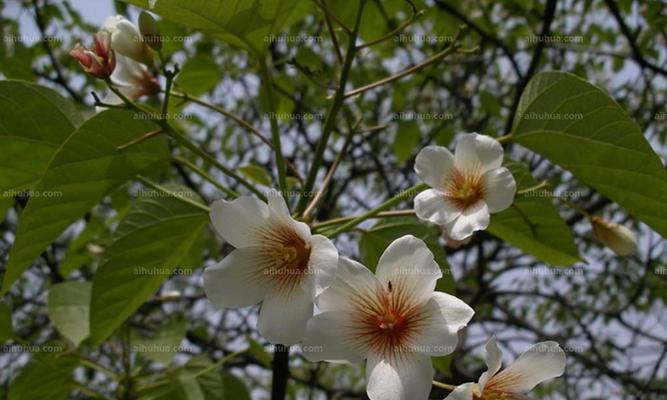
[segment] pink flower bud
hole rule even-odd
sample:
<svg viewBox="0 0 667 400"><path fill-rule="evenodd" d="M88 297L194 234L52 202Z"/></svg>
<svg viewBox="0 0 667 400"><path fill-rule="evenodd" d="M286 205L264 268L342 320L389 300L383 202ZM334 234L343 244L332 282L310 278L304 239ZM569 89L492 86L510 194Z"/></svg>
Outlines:
<svg viewBox="0 0 667 400"><path fill-rule="evenodd" d="M70 55L78 61L85 72L99 79L106 79L110 77L116 66L116 61L115 54L110 46L111 42L111 38L109 34L105 32L98 32L93 37L94 45L92 49L88 49L80 44L78 44L70 51Z"/></svg>

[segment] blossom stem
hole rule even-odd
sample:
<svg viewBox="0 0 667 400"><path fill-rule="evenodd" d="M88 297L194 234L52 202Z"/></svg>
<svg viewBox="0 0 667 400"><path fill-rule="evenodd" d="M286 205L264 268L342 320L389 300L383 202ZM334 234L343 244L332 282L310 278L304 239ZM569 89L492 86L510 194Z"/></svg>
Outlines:
<svg viewBox="0 0 667 400"><path fill-rule="evenodd" d="M273 367L272 384L271 400L284 400L286 395L287 385L289 377L289 346L285 346L281 344L274 345Z"/></svg>
<svg viewBox="0 0 667 400"><path fill-rule="evenodd" d="M234 179L253 193L258 196L261 200L266 201L266 196L247 181L230 169L225 166L212 156L195 144L190 141L166 120L157 118L159 119L154 119L165 131L169 133L172 138L182 146L201 157L208 163L216 167L226 175ZM115 88L110 79L106 80L108 88L125 102L128 106L147 115L152 115L154 114L127 98L122 92Z"/></svg>
<svg viewBox="0 0 667 400"><path fill-rule="evenodd" d="M274 89L273 86L273 81L268 63L268 59L264 57L260 57L260 72L266 88L266 92L269 111L271 114L270 123L272 136L273 148L275 155L278 176L279 186L283 194L287 191L286 171L282 150L282 146L280 138L280 132L277 121L274 115L276 108Z"/></svg>
<svg viewBox="0 0 667 400"><path fill-rule="evenodd" d="M348 217L343 217L331 219L320 223L313 226L313 232L316 233L325 229L351 220L359 216L346 216ZM411 210L404 210L386 211L378 213L376 216L372 217L377 219L382 218L396 217L407 216L411 216L415 214L415 210L409 209Z"/></svg>
<svg viewBox="0 0 667 400"><path fill-rule="evenodd" d="M358 50L364 49L375 45L383 42L397 35L403 31L411 25L416 19L420 17L424 14L423 10L419 10L421 11L414 12L411 18L401 25L389 32L379 38L363 44L358 46Z"/></svg>
<svg viewBox="0 0 667 400"><path fill-rule="evenodd" d="M139 176L137 179L147 186L157 191L167 195L175 198L181 201L197 208L207 213L210 213L210 208L202 204L195 201L182 196L177 193L170 190L158 184L143 176Z"/></svg>
<svg viewBox="0 0 667 400"><path fill-rule="evenodd" d="M452 391L457 387L454 385L447 384L443 383L433 380L432 383L433 386L436 387L447 390Z"/></svg>
<svg viewBox="0 0 667 400"><path fill-rule="evenodd" d="M322 163L328 140L335 127L338 113L342 107L345 99L345 89L352 64L357 52L356 42L359 32L361 23L361 19L366 0L360 0L353 31L350 35L344 64L342 69L338 87L333 101L326 116L320 140L316 149L314 158L304 185L302 187L302 192L297 207L297 212L301 212L305 209L307 200L305 194L312 190L320 167Z"/></svg>
<svg viewBox="0 0 667 400"><path fill-rule="evenodd" d="M326 235L329 237L334 237L355 227L366 220L376 216L380 213L409 198L412 198L414 194L423 190L429 187L424 183L419 183L397 194L377 207L349 221L338 227Z"/></svg>
<svg viewBox="0 0 667 400"><path fill-rule="evenodd" d="M171 159L174 161L185 166L202 177L203 179L207 181L220 190L232 198L236 198L240 195L227 187L218 182L218 181L205 171L193 163L186 159L172 154Z"/></svg>
<svg viewBox="0 0 667 400"><path fill-rule="evenodd" d="M304 220L308 220L308 216L315 209L322 198L338 166L347 152L347 150L362 120L360 119L354 127L350 127L350 129L343 145L326 175L321 185L313 199L304 212L302 216Z"/></svg>
<svg viewBox="0 0 667 400"><path fill-rule="evenodd" d="M171 93L172 97L176 97L186 101L194 103L220 114L231 119L239 125L247 130L272 149L274 149L272 142L249 122L234 114L218 106L205 101L199 98L195 97L183 92L179 92L172 90ZM285 159L285 163L287 167L293 175L296 178L301 182L304 180L296 168L289 160Z"/></svg>
<svg viewBox="0 0 667 400"><path fill-rule="evenodd" d="M426 60L420 63L406 69L398 73L359 88L350 91L344 94L345 99L354 96L355 96L378 87L383 86L415 73L439 61L447 56L457 49L457 42L462 32L459 30L448 47ZM473 52L475 49L467 50L465 52Z"/></svg>
<svg viewBox="0 0 667 400"><path fill-rule="evenodd" d="M529 193L535 191L536 191L545 187L548 186L548 181L544 180L546 181L543 181L537 185L524 189L517 191L517 194L522 194Z"/></svg>

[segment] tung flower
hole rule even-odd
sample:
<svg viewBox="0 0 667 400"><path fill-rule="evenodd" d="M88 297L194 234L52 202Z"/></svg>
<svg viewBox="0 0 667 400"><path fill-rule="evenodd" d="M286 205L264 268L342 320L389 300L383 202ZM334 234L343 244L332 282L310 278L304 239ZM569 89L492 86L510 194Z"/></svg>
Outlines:
<svg viewBox="0 0 667 400"><path fill-rule="evenodd" d="M272 191L268 197L268 204L247 195L232 201L219 201L213 204L211 214L212 224L221 237L236 248L219 263L206 269L204 275L204 289L211 302L222 308L247 306L262 302L257 329L272 343L290 345L297 343L302 339L307 321L313 314L313 300L325 289L333 283L338 262L337 250L329 239L320 235L312 235L307 225L292 219L285 202L278 192Z"/></svg>
<svg viewBox="0 0 667 400"><path fill-rule="evenodd" d="M530 391L538 384L546 380L554 378L563 374L566 363L566 357L564 352L556 342L550 341L538 343L519 356L517 360L501 372L502 354L494 336L486 343L486 357L487 371L482 374L478 383L467 383L459 386L444 400L524 400L528 399L524 394Z"/></svg>
<svg viewBox="0 0 667 400"><path fill-rule="evenodd" d="M78 61L85 72L97 78L106 79L111 76L116 66L116 59L114 51L111 48L111 36L106 32L99 32L93 35L94 45L92 49L88 49L78 43L70 52L70 55Z"/></svg>
<svg viewBox="0 0 667 400"><path fill-rule="evenodd" d="M437 279L443 275L423 240L407 235L394 241L381 256L375 275L363 265L341 257L335 283L318 298L317 304L322 313L315 316L308 323L303 343L304 355L311 361L337 361L360 362L366 359L367 392L370 398L379 400L426 399L429 394L434 373L430 357L450 354L457 345L457 332L467 324L474 314L473 310L461 300L448 294L434 291Z"/></svg>
<svg viewBox="0 0 667 400"><path fill-rule="evenodd" d="M132 100L136 100L141 97L157 94L160 90L160 86L158 81L149 71L146 66L127 57L121 55L117 55L117 66L110 78L112 82L122 94ZM102 102L109 104L122 104L123 102L115 93L110 92Z"/></svg>
<svg viewBox="0 0 667 400"><path fill-rule="evenodd" d="M634 253L637 249L637 239L635 233L626 227L612 222L599 217L592 217L591 222L594 235L606 246L619 256L628 256Z"/></svg>
<svg viewBox="0 0 667 400"><path fill-rule="evenodd" d="M486 229L490 221L490 214L504 210L512 204L516 189L516 183L510 171L506 168L501 166L503 161L503 149L498 141L488 136L473 133L464 135L457 144L454 156L448 149L438 146L428 146L421 150L416 159L415 171L432 189L425 190L416 196L414 208L418 217L444 227L453 240L462 240L472 235L474 231Z"/></svg>
<svg viewBox="0 0 667 400"><path fill-rule="evenodd" d="M150 49L145 43L138 27L121 15L107 17L101 30L108 32L111 36L112 47L116 52L132 59L138 62L149 64L152 60L152 54Z"/></svg>

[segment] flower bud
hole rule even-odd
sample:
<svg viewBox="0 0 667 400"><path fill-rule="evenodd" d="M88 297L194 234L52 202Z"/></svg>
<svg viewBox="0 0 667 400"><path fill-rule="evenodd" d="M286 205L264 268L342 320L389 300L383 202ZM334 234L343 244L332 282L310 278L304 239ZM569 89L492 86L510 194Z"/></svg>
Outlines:
<svg viewBox="0 0 667 400"><path fill-rule="evenodd" d="M120 54L131 58L136 61L149 65L152 61L152 55L149 47L144 42L138 27L122 16L119 15L114 17L108 17L105 22L102 30L109 32L111 35L111 48Z"/></svg>
<svg viewBox="0 0 667 400"><path fill-rule="evenodd" d="M613 251L620 256L628 256L635 252L637 248L637 241L635 233L624 226L612 222L599 217L593 217L591 221L593 232L597 239Z"/></svg>
<svg viewBox="0 0 667 400"><path fill-rule="evenodd" d="M151 48L156 51L160 51L162 47L162 43L161 39L160 32L157 22L152 15L145 11L143 11L139 17L139 25L140 31L143 37L144 42Z"/></svg>
<svg viewBox="0 0 667 400"><path fill-rule="evenodd" d="M94 44L92 49L86 48L79 43L68 53L79 62L85 72L97 78L106 79L110 77L116 66L115 52L111 48L111 37L108 32L102 31L97 33L93 36Z"/></svg>

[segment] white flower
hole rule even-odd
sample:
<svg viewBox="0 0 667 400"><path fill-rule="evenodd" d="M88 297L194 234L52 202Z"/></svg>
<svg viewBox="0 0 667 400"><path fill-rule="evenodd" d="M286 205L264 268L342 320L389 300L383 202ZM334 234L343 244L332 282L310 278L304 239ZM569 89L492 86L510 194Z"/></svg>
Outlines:
<svg viewBox="0 0 667 400"><path fill-rule="evenodd" d="M118 53L131 58L136 61L143 63L150 63L152 59L151 49L144 43L143 38L138 27L121 15L111 16L106 19L102 29L111 34L111 47Z"/></svg>
<svg viewBox="0 0 667 400"><path fill-rule="evenodd" d="M599 217L592 217L591 222L594 234L601 242L619 256L628 256L634 253L637 249L637 239L635 233L626 227L612 222Z"/></svg>
<svg viewBox="0 0 667 400"><path fill-rule="evenodd" d="M305 357L312 361L360 362L366 359L367 394L370 398L379 400L426 399L430 392L434 372L430 356L441 356L452 353L457 343L457 332L467 324L474 314L473 310L461 300L448 294L434 291L437 281L443 274L422 240L408 234L391 243L380 258L375 276L369 269L354 261L341 257L335 283L318 298L317 305L322 312L309 320L302 347Z"/></svg>
<svg viewBox="0 0 667 400"><path fill-rule="evenodd" d="M124 96L132 100L136 100L142 96L151 95L158 93L160 89L159 81L150 73L145 65L135 61L133 59L120 55L116 55L116 67L110 77L112 82ZM111 104L122 104L123 100L114 93L109 91L102 103Z"/></svg>
<svg viewBox="0 0 667 400"><path fill-rule="evenodd" d="M332 242L324 236L311 234L309 225L293 220L284 200L277 191L270 191L267 204L249 196L243 196L231 201L217 201L212 206L211 217L213 226L223 239L236 248L219 263L206 269L204 275L204 289L210 301L220 308L243 307L262 302L257 328L271 343L291 345L301 341L308 320L313 314L313 300L325 289L333 283L338 262L338 253Z"/></svg>
<svg viewBox="0 0 667 400"><path fill-rule="evenodd" d="M566 363L566 357L564 352L556 342L550 341L538 343L519 356L517 360L504 370L499 372L502 362L502 354L494 336L486 343L486 357L487 371L482 374L478 383L467 383L459 386L444 400L509 400L513 399L520 400L527 399L524 394L530 391L537 385L543 381L557 377L563 374Z"/></svg>
<svg viewBox="0 0 667 400"><path fill-rule="evenodd" d="M488 136L473 133L462 136L457 144L454 156L448 149L438 146L428 146L421 150L417 156L415 164L415 170L422 180L432 188L424 191L416 196L414 205L416 213L419 218L444 227L452 239L462 240L470 236L474 231L487 229L490 219L490 214L504 210L512 204L516 190L516 183L510 171L506 168L501 166L503 161L503 149L498 141Z"/></svg>

